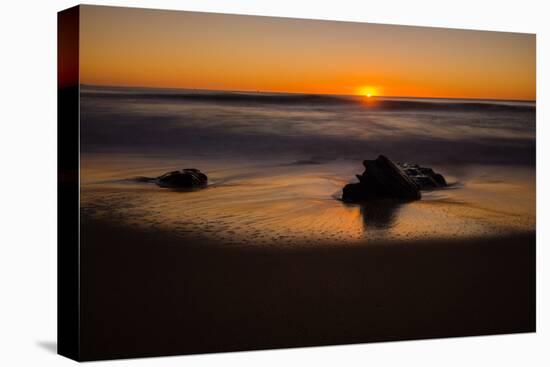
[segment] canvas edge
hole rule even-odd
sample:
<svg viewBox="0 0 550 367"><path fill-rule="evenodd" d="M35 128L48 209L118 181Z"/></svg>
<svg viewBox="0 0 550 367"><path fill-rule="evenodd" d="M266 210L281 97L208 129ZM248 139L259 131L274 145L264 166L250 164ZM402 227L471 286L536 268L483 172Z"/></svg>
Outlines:
<svg viewBox="0 0 550 367"><path fill-rule="evenodd" d="M58 23L57 28L57 66L58 70L57 103L57 168L58 172L57 195L58 210L57 215L57 342L57 353L74 360L81 360L80 345L80 289L79 278L80 270L79 253L79 138L79 67L80 6L76 6L58 12L57 19Z"/></svg>

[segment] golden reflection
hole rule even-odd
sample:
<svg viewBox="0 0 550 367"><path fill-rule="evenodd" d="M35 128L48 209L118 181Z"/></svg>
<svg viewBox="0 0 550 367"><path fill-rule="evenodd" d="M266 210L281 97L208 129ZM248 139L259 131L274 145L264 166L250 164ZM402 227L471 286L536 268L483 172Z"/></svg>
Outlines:
<svg viewBox="0 0 550 367"><path fill-rule="evenodd" d="M426 238L444 238L502 234L507 231L534 229L534 195L525 195L521 193L532 192L533 176L524 171L508 169L506 181L513 184L488 183L471 180L468 186L459 190L443 190L426 193L421 201L409 202L375 202L358 205L347 205L338 200L337 193L343 183L337 177L346 175L338 164L271 168L269 174L250 167L221 170L211 167L213 185L205 190L189 193L176 192L159 188L153 185L121 183L114 180L109 183L109 178L117 179L139 175L154 175L159 168L149 171L143 167L159 167L151 162L135 162L139 166L133 167L127 160L123 170L112 162L83 159L82 174L86 179L81 191L81 206L83 214L98 216L105 215L112 216L131 225L165 229L175 234L204 236L226 244L292 247L326 244L339 245L350 245L379 240L412 240ZM239 180L231 181L228 174L240 176Z"/></svg>

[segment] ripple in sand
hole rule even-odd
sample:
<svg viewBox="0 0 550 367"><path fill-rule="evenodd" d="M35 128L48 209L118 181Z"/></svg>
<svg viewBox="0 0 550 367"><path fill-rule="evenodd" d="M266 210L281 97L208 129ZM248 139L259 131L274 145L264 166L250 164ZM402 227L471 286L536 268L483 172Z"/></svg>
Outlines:
<svg viewBox="0 0 550 367"><path fill-rule="evenodd" d="M252 175L248 181L236 186L219 186L214 190L184 194L145 188L132 189L131 185L101 184L83 186L81 194L81 211L85 216L110 218L134 226L150 226L158 230L171 231L184 237L194 234L236 245L292 246L298 243L307 246L318 246L327 243L350 244L379 239L405 240L438 237L461 237L508 233L512 231L535 229L534 194L530 197L525 195L526 187L517 183L505 185L496 181L472 182L459 189L427 194L423 200L405 205L382 206L374 205L345 205L331 197L341 184L338 180L328 180L309 174L290 178L284 175L256 178Z"/></svg>

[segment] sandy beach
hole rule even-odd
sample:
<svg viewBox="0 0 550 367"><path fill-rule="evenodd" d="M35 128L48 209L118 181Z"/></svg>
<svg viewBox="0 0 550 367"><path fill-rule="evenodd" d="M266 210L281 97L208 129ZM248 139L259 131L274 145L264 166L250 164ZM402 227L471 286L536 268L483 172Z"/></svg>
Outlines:
<svg viewBox="0 0 550 367"><path fill-rule="evenodd" d="M160 230L143 230L84 217L81 237L82 281L82 354L85 359L110 358L273 348L506 333L535 331L535 234L530 232L500 237L367 243L356 246L344 246L339 242L319 248L277 249L259 246L237 247L196 239L186 239Z"/></svg>
<svg viewBox="0 0 550 367"><path fill-rule="evenodd" d="M535 201L534 130L535 105L528 103L413 100L388 100L371 107L355 97L172 91L84 88L82 103L82 150L80 161L81 265L81 323L83 359L98 359L243 350L525 332L535 330ZM446 176L448 187L422 191L422 199L410 202L383 199L350 204L342 201L342 188L362 172L362 160L374 158L382 152L397 161L423 164ZM135 177L154 177L181 168L198 168L208 176L208 187L187 191L170 190Z"/></svg>
<svg viewBox="0 0 550 367"><path fill-rule="evenodd" d="M342 188L360 169L361 164L351 160L342 160L296 163L291 160L259 160L211 159L189 156L178 158L120 154L90 154L82 156L81 212L95 218L102 218L146 229L151 228L168 231L186 238L195 235L235 246L269 246L278 248L304 246L318 246L326 242L337 242L353 245L364 241L411 240L439 238L495 236L534 230L535 223L535 172L530 167L483 165L434 166L446 174L449 184L448 188L423 192L422 200L413 202L382 200L357 204L341 202ZM189 192L178 192L134 180L135 176L155 176L181 167L200 167L209 174L210 184L206 189Z"/></svg>

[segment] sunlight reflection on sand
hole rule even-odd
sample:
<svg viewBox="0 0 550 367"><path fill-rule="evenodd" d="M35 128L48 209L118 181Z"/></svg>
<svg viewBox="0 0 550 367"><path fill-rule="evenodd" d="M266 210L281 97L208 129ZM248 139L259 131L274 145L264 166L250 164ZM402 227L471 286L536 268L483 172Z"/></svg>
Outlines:
<svg viewBox="0 0 550 367"><path fill-rule="evenodd" d="M529 231L535 229L535 181L534 170L526 168L478 166L454 168L450 167L436 167L453 181L460 183L454 188L424 193L422 200L409 203L383 201L355 205L342 203L338 198L342 186L361 169L356 162L337 161L320 164L245 163L228 165L221 161L203 161L199 158L186 162L119 156L87 155L82 162L81 212L87 216L112 218L129 225L169 231L186 236L200 235L230 244L251 244L267 246L319 245L325 242L348 244L380 239L407 240L426 238L468 237L504 234L517 231ZM191 192L176 192L153 185L120 180L142 175L155 176L169 170L187 167L198 167L209 175L210 185L207 189Z"/></svg>

